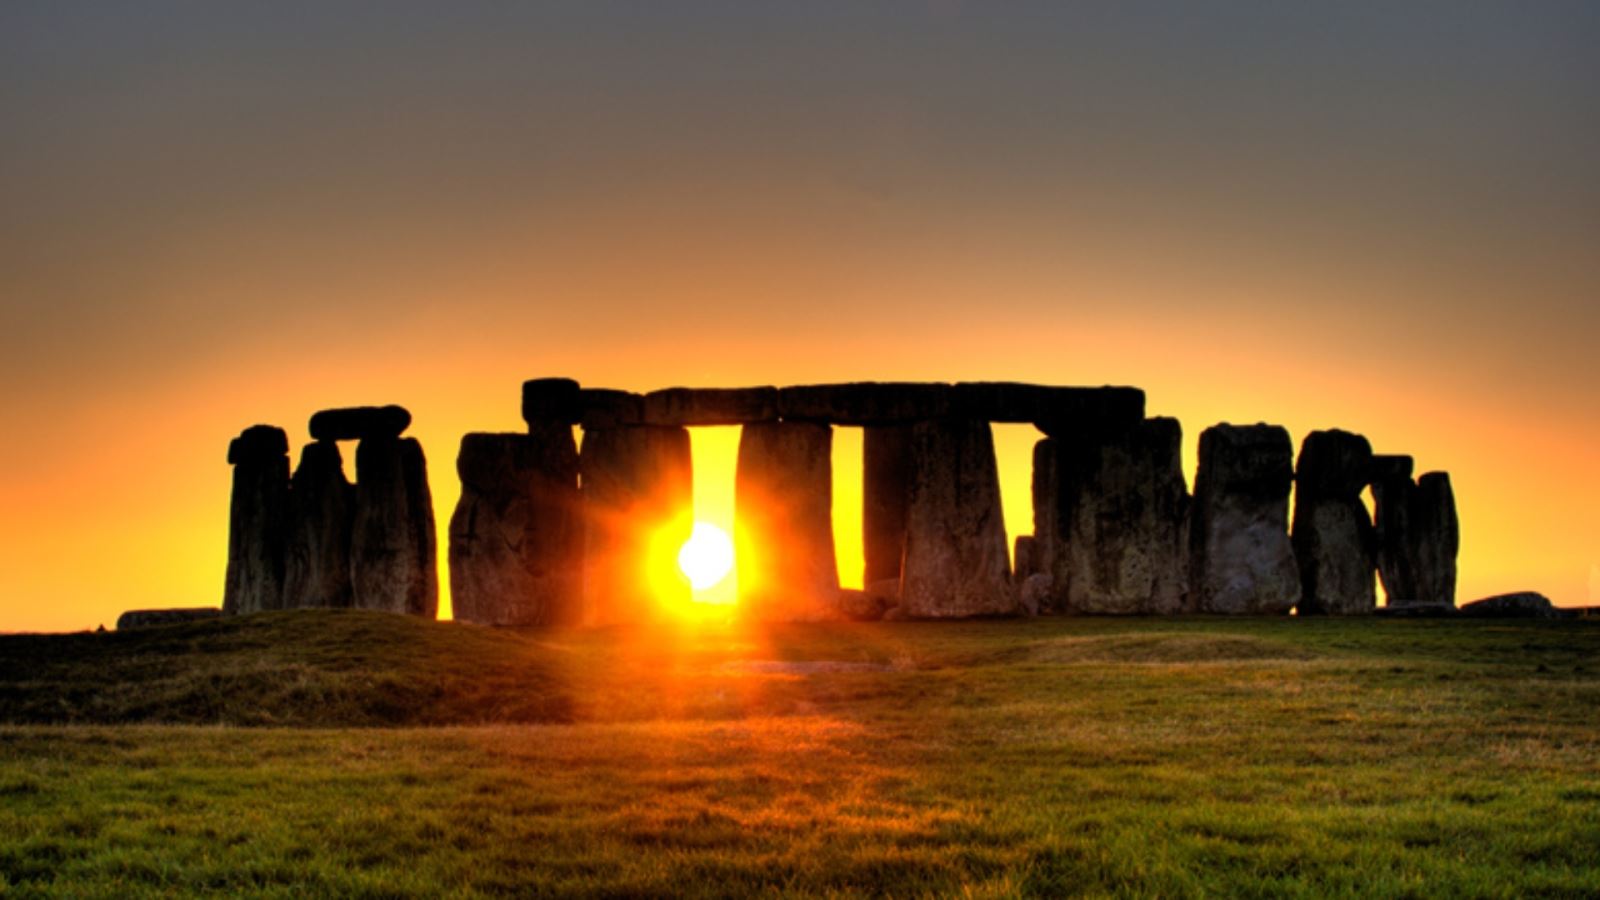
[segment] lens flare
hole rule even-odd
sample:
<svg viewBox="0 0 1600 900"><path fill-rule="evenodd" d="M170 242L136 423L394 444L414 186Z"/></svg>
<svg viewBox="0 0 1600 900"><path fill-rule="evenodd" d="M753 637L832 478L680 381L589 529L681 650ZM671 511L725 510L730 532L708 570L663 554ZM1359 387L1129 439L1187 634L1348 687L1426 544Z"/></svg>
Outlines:
<svg viewBox="0 0 1600 900"><path fill-rule="evenodd" d="M689 539L682 545L678 555L678 566L688 578L694 590L704 590L719 584L731 571L734 561L734 551L732 542L727 533L717 526L703 522L695 522Z"/></svg>

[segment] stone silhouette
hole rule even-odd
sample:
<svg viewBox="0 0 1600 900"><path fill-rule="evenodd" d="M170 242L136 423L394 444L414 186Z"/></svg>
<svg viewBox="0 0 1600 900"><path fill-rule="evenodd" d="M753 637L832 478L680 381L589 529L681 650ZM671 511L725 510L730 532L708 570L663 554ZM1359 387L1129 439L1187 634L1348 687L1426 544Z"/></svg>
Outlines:
<svg viewBox="0 0 1600 900"><path fill-rule="evenodd" d="M215 607L192 607L188 608L176 608L129 610L120 615L115 625L117 631L140 628L179 624L216 619L221 617L222 611Z"/></svg>
<svg viewBox="0 0 1600 900"><path fill-rule="evenodd" d="M840 617L839 589L831 515L832 499L831 459L832 431L829 425L806 422L773 422L746 424L740 438L736 475L735 538L740 606L752 617L768 621L818 621Z"/></svg>
<svg viewBox="0 0 1600 900"><path fill-rule="evenodd" d="M1429 472L1413 483L1410 476L1412 465L1410 457L1378 456L1374 461L1371 485L1375 502L1375 524L1378 570L1390 604L1425 603L1455 603L1456 559L1459 547L1459 529L1452 487L1447 473Z"/></svg>
<svg viewBox="0 0 1600 900"><path fill-rule="evenodd" d="M225 614L245 614L282 608L285 567L285 537L288 509L289 480L287 435L281 428L258 424L244 430L230 445L227 460L234 467L230 506L228 556L223 605Z"/></svg>
<svg viewBox="0 0 1600 900"><path fill-rule="evenodd" d="M863 431L863 523L864 583L868 585L891 580L898 586L904 552L910 487L910 463L911 429L904 425L867 426Z"/></svg>
<svg viewBox="0 0 1600 900"><path fill-rule="evenodd" d="M362 439L357 447L355 507L351 541L351 569L354 604L357 608L380 610L435 618L438 600L435 524L423 450L415 439L370 437Z"/></svg>
<svg viewBox="0 0 1600 900"><path fill-rule="evenodd" d="M989 424L983 421L947 419L917 423L911 430L911 472L906 541L900 596L900 611L909 617L940 618L1016 614L1020 601L1012 590L993 443Z"/></svg>
<svg viewBox="0 0 1600 900"><path fill-rule="evenodd" d="M1035 443L1032 456L1031 489L1033 524L1032 544L1029 555L1029 570L1024 574L1019 567L1018 575L1026 590L1031 591L1035 614L1061 612L1065 591L1058 597L1054 579L1060 553L1060 535L1062 531L1058 506L1059 483L1057 475L1058 445L1054 439L1046 438ZM1030 588L1027 580L1038 576Z"/></svg>
<svg viewBox="0 0 1600 900"><path fill-rule="evenodd" d="M351 535L354 524L355 490L344 475L341 453L336 443L321 439L302 447L301 459L291 481L287 535L284 604L286 608L328 607L345 608L355 603L351 575Z"/></svg>
<svg viewBox="0 0 1600 900"><path fill-rule="evenodd" d="M1265 425L1239 426L1220 424L1201 433L1191 526L1191 581L1196 612L1232 614L1288 613L1301 600L1299 573L1287 530L1288 500L1293 480L1292 449L1287 432L1282 427Z"/></svg>
<svg viewBox="0 0 1600 900"><path fill-rule="evenodd" d="M531 426L550 424L574 425L581 421L583 410L579 382L565 378L542 378L525 381L522 390L522 418Z"/></svg>
<svg viewBox="0 0 1600 900"><path fill-rule="evenodd" d="M642 403L642 419L645 424L679 426L739 425L758 422L773 422L778 420L778 390L772 386L746 388L712 389L670 388L645 394Z"/></svg>
<svg viewBox="0 0 1600 900"><path fill-rule="evenodd" d="M680 427L634 425L585 429L580 456L585 533L583 577L584 623L607 624L646 622L656 619L662 608L690 600L689 582L676 576L672 559L692 531L692 474L688 432ZM663 576L652 580L652 570Z"/></svg>
<svg viewBox="0 0 1600 900"><path fill-rule="evenodd" d="M1301 614L1352 615L1370 613L1375 609L1375 534L1371 518L1359 495L1371 479L1373 465L1370 444L1365 437L1340 430L1313 431L1303 440L1297 465L1292 540L1301 580L1302 596L1298 609Z"/></svg>
<svg viewBox="0 0 1600 900"><path fill-rule="evenodd" d="M1187 518L1189 498L1181 468L1181 427L1175 419L1157 417L1126 427L1095 430L1088 428L1052 441L1058 446L1056 512L1063 531L1055 557L1054 582L1065 585L1065 610L1072 613L1105 614L1169 614L1184 611L1187 597Z"/></svg>
<svg viewBox="0 0 1600 900"><path fill-rule="evenodd" d="M310 418L309 429L314 441L360 440L367 438L398 438L411 424L411 413L400 406L388 405L380 407L359 407L330 409L317 412Z"/></svg>
<svg viewBox="0 0 1600 900"><path fill-rule="evenodd" d="M548 422L531 426L528 434L467 434L463 439L456 465L463 489L450 523L448 555L454 618L489 625L575 624L581 619L583 523L579 489L578 456L570 425Z"/></svg>

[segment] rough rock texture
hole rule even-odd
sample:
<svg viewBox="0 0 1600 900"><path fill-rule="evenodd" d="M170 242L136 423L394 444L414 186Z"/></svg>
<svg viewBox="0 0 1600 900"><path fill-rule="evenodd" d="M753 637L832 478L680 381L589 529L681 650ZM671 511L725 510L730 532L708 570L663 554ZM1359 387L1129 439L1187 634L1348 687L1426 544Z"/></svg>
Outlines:
<svg viewBox="0 0 1600 900"><path fill-rule="evenodd" d="M663 610L691 600L690 586L677 572L676 554L692 532L692 476L689 434L685 428L643 425L586 429L580 455L584 528L583 622L604 625L648 622L659 618Z"/></svg>
<svg viewBox="0 0 1600 900"><path fill-rule="evenodd" d="M776 422L745 425L741 434L736 473L735 520L738 583L741 608L756 619L768 621L818 621L838 617L839 585L831 517L832 493L831 463L832 429L827 425L802 422Z"/></svg>
<svg viewBox="0 0 1600 900"><path fill-rule="evenodd" d="M356 456L357 478L351 544L351 567L354 605L359 608L411 614L431 619L436 617L438 597L435 526L424 454L416 439L370 438L360 441Z"/></svg>
<svg viewBox="0 0 1600 900"><path fill-rule="evenodd" d="M1009 564L991 430L987 422L949 419L919 423L911 430L911 484L900 608L909 617L934 618L1017 614L1019 601L1010 584Z"/></svg>
<svg viewBox="0 0 1600 900"><path fill-rule="evenodd" d="M412 420L410 412L400 406L389 405L378 407L356 407L325 410L313 414L308 425L313 440L321 441L354 440L369 438L397 438L408 428Z"/></svg>
<svg viewBox="0 0 1600 900"><path fill-rule="evenodd" d="M1031 616L1040 614L1046 604L1051 602L1054 595L1054 585L1052 575L1042 572L1037 572L1020 579L1019 600L1022 613Z"/></svg>
<svg viewBox="0 0 1600 900"><path fill-rule="evenodd" d="M583 408L580 399L580 386L577 381L565 378L541 378L524 381L522 388L522 418L530 425L564 424L569 426L580 422Z"/></svg>
<svg viewBox="0 0 1600 900"><path fill-rule="evenodd" d="M1459 529L1452 487L1446 472L1426 473L1414 483L1402 474L1402 467L1394 465L1372 481L1376 515L1376 537L1378 570L1390 603L1425 602L1455 603L1456 559L1459 547Z"/></svg>
<svg viewBox="0 0 1600 900"><path fill-rule="evenodd" d="M1103 428L1130 427L1144 418L1145 399L1142 390L1125 387L1074 387L1005 382L962 382L952 386L952 414L957 417L995 422L1034 423L1050 434L1069 433L1088 422Z"/></svg>
<svg viewBox="0 0 1600 900"><path fill-rule="evenodd" d="M289 489L288 446L286 432L273 426L257 425L245 430L231 442L227 458L234 466L230 506L228 551L223 604L224 614L245 614L283 607L284 549Z"/></svg>
<svg viewBox="0 0 1600 900"><path fill-rule="evenodd" d="M353 604L350 549L355 507L355 489L345 477L340 449L333 441L317 441L305 446L291 482L285 561L284 608L349 607Z"/></svg>
<svg viewBox="0 0 1600 900"><path fill-rule="evenodd" d="M1481 618L1531 618L1542 619L1561 618L1561 613L1546 596L1535 592L1517 592L1488 597L1462 604L1459 610L1461 616Z"/></svg>
<svg viewBox="0 0 1600 900"><path fill-rule="evenodd" d="M176 608L132 610L121 613L116 624L116 630L177 624L221 618L222 611L214 607L194 607L192 608Z"/></svg>
<svg viewBox="0 0 1600 900"><path fill-rule="evenodd" d="M780 389L778 398L779 416L785 420L866 426L876 425L905 424L949 415L951 404L950 385L937 383L863 383L793 386Z"/></svg>
<svg viewBox="0 0 1600 900"><path fill-rule="evenodd" d="M1187 594L1187 515L1189 498L1181 468L1181 427L1175 419L1157 417L1127 428L1098 432L1087 429L1054 440L1059 447L1057 509L1062 532L1055 557L1054 584L1065 586L1065 612L1084 614L1169 614L1184 611Z"/></svg>
<svg viewBox="0 0 1600 900"><path fill-rule="evenodd" d="M1300 573L1302 596L1298 609L1301 614L1351 615L1371 613L1376 607L1375 578L1375 531L1360 494L1371 479L1372 453L1367 438L1341 430L1313 431L1303 439L1297 466L1292 541Z"/></svg>
<svg viewBox="0 0 1600 900"><path fill-rule="evenodd" d="M1222 424L1203 431L1199 444L1198 469L1191 518L1191 590L1197 612L1229 614L1288 613L1300 600L1299 574L1287 529L1288 498L1293 479L1292 448L1287 432L1282 427L1265 425L1241 426Z"/></svg>
<svg viewBox="0 0 1600 900"><path fill-rule="evenodd" d="M840 589L837 599L833 605L842 617L856 621L876 621L881 619L890 605L881 596L864 590L848 589Z"/></svg>
<svg viewBox="0 0 1600 900"><path fill-rule="evenodd" d="M583 388L579 391L580 420L584 429L601 429L643 424L643 399L641 395L619 390Z"/></svg>
<svg viewBox="0 0 1600 900"><path fill-rule="evenodd" d="M1060 536L1062 532L1058 503L1059 483L1057 474L1058 444L1052 439L1047 438L1037 442L1033 448L1031 482L1031 491L1033 507L1033 542L1030 561L1033 573L1050 574L1055 573L1060 550ZM1056 596L1053 576L1044 586L1048 593L1039 597L1036 613L1044 614L1060 612L1064 604L1064 595Z"/></svg>
<svg viewBox="0 0 1600 900"><path fill-rule="evenodd" d="M869 426L863 430L863 514L864 584L891 578L898 582L904 550L909 492L911 429L906 426Z"/></svg>
<svg viewBox="0 0 1600 900"><path fill-rule="evenodd" d="M454 619L489 625L525 625L574 624L581 620L583 523L578 481L578 456L570 425L547 420L544 424L530 424L530 434L469 434L463 437L457 464L463 491L450 523L448 550Z"/></svg>
<svg viewBox="0 0 1600 900"><path fill-rule="evenodd" d="M1036 573L1040 570L1035 563L1035 538L1031 535L1018 535L1013 541L1013 572L1014 580L1019 582L1031 575Z"/></svg>
<svg viewBox="0 0 1600 900"><path fill-rule="evenodd" d="M683 426L741 425L747 423L776 421L778 392L775 387L739 388L670 388L645 394L642 403L642 417L645 424Z"/></svg>

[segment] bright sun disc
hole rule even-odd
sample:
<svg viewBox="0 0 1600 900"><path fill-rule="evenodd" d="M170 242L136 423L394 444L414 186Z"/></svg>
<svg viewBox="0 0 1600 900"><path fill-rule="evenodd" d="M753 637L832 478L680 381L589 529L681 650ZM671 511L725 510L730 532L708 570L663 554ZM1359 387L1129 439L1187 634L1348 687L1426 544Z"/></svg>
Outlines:
<svg viewBox="0 0 1600 900"><path fill-rule="evenodd" d="M695 522L690 536L678 553L678 563L681 570L688 578L694 590L703 590L713 587L725 578L732 568L734 561L734 551L732 542L726 532L714 525L702 522Z"/></svg>

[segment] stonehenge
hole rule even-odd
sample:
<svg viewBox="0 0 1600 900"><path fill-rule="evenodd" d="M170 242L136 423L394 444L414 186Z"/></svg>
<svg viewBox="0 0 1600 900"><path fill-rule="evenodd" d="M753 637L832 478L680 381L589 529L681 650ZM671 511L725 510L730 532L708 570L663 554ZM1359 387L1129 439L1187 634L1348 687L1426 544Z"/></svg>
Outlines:
<svg viewBox="0 0 1600 900"><path fill-rule="evenodd" d="M436 545L431 495L422 448L415 439L400 437L412 418L404 408L392 406L325 410L313 415L309 430L317 439L305 446L292 480L288 472L288 435L278 427L259 425L247 429L231 443L228 458L234 468L223 613L228 615L316 607L350 607L391 611L435 618L438 604ZM337 440L357 439L355 485L346 480Z"/></svg>
<svg viewBox="0 0 1600 900"><path fill-rule="evenodd" d="M1335 429L1307 433L1296 460L1287 430L1275 425L1216 425L1201 432L1192 496L1182 471L1182 427L1174 418L1147 417L1144 391L1129 387L1071 387L1002 382L875 382L722 388L670 387L646 393L592 387L560 377L524 381L520 400L526 432L465 434L455 463L462 490L448 526L448 569L454 618L492 627L619 625L654 622L694 599L676 556L692 530L694 476L688 428L741 427L735 473L734 535L738 615L769 622L1036 615L1356 615L1376 612L1377 583L1395 608L1454 606L1459 526L1449 475L1433 471L1413 480L1411 457L1374 454L1366 437ZM437 543L425 455L401 406L319 410L291 476L287 434L268 424L246 428L228 447L233 476L223 614L312 607L350 607L435 617L438 609ZM862 428L862 587L842 588L833 531L833 429ZM1031 454L1032 531L1007 540L992 427L995 423L1031 424L1040 434ZM339 441L355 441L355 481L347 479Z"/></svg>

